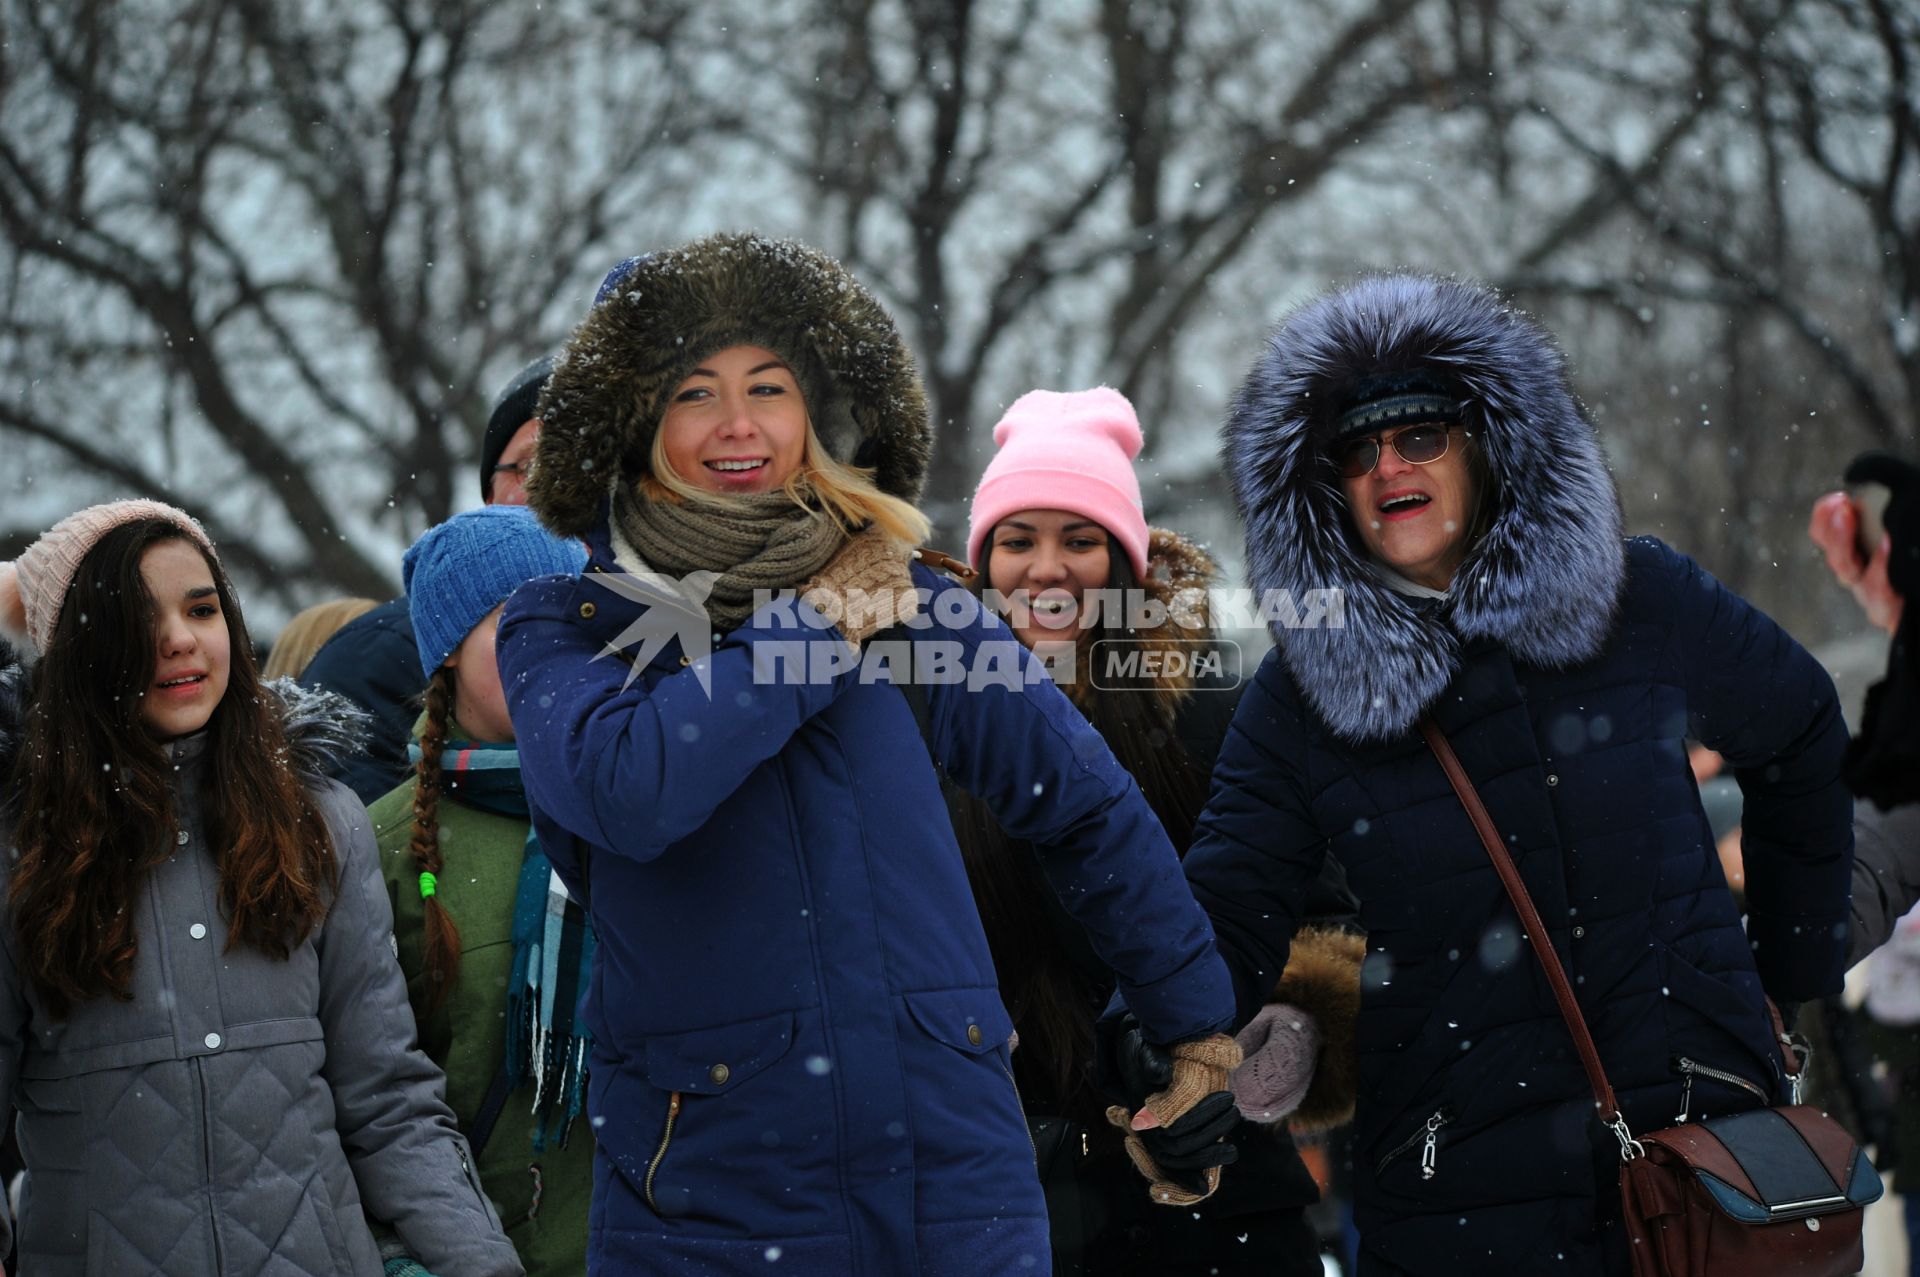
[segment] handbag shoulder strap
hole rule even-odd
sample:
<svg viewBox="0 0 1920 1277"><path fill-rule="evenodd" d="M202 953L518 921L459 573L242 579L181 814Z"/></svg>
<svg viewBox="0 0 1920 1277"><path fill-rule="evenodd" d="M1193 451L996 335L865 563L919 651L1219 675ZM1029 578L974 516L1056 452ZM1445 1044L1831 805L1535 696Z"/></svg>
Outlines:
<svg viewBox="0 0 1920 1277"><path fill-rule="evenodd" d="M1551 946L1547 930L1500 835L1470 779L1443 732L1430 716L1423 715L1416 726L1439 762L1476 831L1516 911L1525 934L1546 975L1559 1010L1569 1030L1592 1089L1601 1119L1621 1141L1623 1157L1631 1158L1641 1151L1626 1125L1582 1013L1556 952Z"/></svg>

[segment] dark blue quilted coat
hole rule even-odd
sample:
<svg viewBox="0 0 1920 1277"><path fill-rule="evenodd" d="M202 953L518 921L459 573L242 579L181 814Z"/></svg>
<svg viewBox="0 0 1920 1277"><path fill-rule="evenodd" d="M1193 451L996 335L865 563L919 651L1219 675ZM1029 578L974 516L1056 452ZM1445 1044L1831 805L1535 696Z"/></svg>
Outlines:
<svg viewBox="0 0 1920 1277"><path fill-rule="evenodd" d="M1360 1090L1353 1154L1363 1273L1625 1273L1613 1185L1618 1161L1548 989L1478 839L1413 723L1428 711L1448 735L1506 839L1568 972L1631 1126L1669 1125L1681 1111L1683 1058L1735 1079L1698 1078L1686 1102L1693 1117L1778 1098L1781 1072L1762 1000L1814 998L1838 988L1845 948L1852 832L1839 770L1846 733L1828 676L1787 634L1684 556L1652 539L1621 540L1617 496L1551 339L1484 290L1422 278L1380 276L1306 305L1277 332L1240 393L1226 431L1226 455L1246 529L1255 588L1343 588L1342 627L1284 630L1240 705L1186 869L1233 969L1241 1018L1256 1010L1282 967L1306 888L1329 852L1343 863L1370 940L1358 1034ZM1423 367L1457 378L1496 482L1497 515L1440 602L1417 602L1382 588L1349 538L1340 489L1315 468L1317 413L1359 369ZM1746 927L1724 881L1685 755L1689 736L1722 750L1745 791Z"/></svg>
<svg viewBox="0 0 1920 1277"><path fill-rule="evenodd" d="M1219 1029L1232 1011L1226 973L1165 835L1131 778L1013 636L958 585L915 566L916 584L932 592L922 641L949 644L1018 681L929 686L927 742L902 691L852 672L811 686L756 680L755 657L822 633L795 623L806 604L762 608L688 669L671 642L637 670L604 653L646 609L594 580L618 568L600 534L586 575L531 582L509 601L500 630L500 664L540 839L570 887L587 892L600 939L585 1008L595 1038L588 1107L598 1140L591 1265L596 1273L802 1274L806 1277L951 1277L1048 1271L1048 1233L1032 1148L1009 1067L1011 1027L927 746L950 777L986 800L1007 829L1051 848L1047 870L1151 1034L1165 1041Z"/></svg>

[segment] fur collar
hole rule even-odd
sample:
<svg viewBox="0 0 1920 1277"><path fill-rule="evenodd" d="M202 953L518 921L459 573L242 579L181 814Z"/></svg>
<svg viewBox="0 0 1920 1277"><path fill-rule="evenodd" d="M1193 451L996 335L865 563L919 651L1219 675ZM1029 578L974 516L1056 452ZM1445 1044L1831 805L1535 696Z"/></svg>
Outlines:
<svg viewBox="0 0 1920 1277"><path fill-rule="evenodd" d="M665 397L706 355L739 343L764 346L789 362L806 395L814 427L835 459L871 469L880 490L910 501L917 499L931 453L932 433L922 382L889 313L838 261L804 245L747 234L717 235L625 264L561 350L539 405L543 426L528 487L530 505L557 535L576 537L590 533L614 484L644 475Z"/></svg>
<svg viewBox="0 0 1920 1277"><path fill-rule="evenodd" d="M1355 743L1400 737L1452 680L1462 640L1491 639L1528 664L1560 668L1595 657L1609 632L1625 572L1619 499L1594 431L1568 385L1564 358L1550 335L1486 288L1424 275L1373 275L1300 306L1276 329L1235 398L1223 436L1223 454L1246 533L1250 583L1255 591L1344 590L1343 628L1274 629L1275 641L1304 698L1335 735ZM1499 505L1488 531L1462 564L1443 603L1419 604L1393 593L1370 569L1352 537L1339 483L1318 462L1326 415L1337 409L1354 380L1367 372L1419 369L1440 371L1464 387L1467 424L1478 432L1494 475Z"/></svg>

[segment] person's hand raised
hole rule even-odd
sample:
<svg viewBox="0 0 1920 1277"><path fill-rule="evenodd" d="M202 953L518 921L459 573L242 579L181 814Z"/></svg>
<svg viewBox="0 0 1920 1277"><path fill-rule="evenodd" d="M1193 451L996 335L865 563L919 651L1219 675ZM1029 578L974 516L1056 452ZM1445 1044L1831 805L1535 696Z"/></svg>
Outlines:
<svg viewBox="0 0 1920 1277"><path fill-rule="evenodd" d="M1896 629L1903 611L1903 598L1892 586L1888 573L1892 537L1885 534L1870 556L1862 557L1858 543L1861 512L1852 498L1845 492L1836 491L1825 494L1814 503L1807 535L1821 550L1831 573L1852 592L1871 624L1890 633Z"/></svg>

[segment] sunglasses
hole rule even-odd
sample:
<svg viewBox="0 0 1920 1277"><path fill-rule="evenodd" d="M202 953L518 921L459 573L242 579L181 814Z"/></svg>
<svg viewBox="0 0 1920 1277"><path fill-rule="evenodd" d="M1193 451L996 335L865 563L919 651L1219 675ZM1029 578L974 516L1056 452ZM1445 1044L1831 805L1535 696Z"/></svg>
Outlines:
<svg viewBox="0 0 1920 1277"><path fill-rule="evenodd" d="M1456 423L1418 423L1387 434L1356 438L1337 446L1333 455L1334 464L1341 478L1359 478L1371 473L1378 464L1384 444L1390 445L1398 456L1410 464L1423 465L1437 461L1447 454Z"/></svg>

